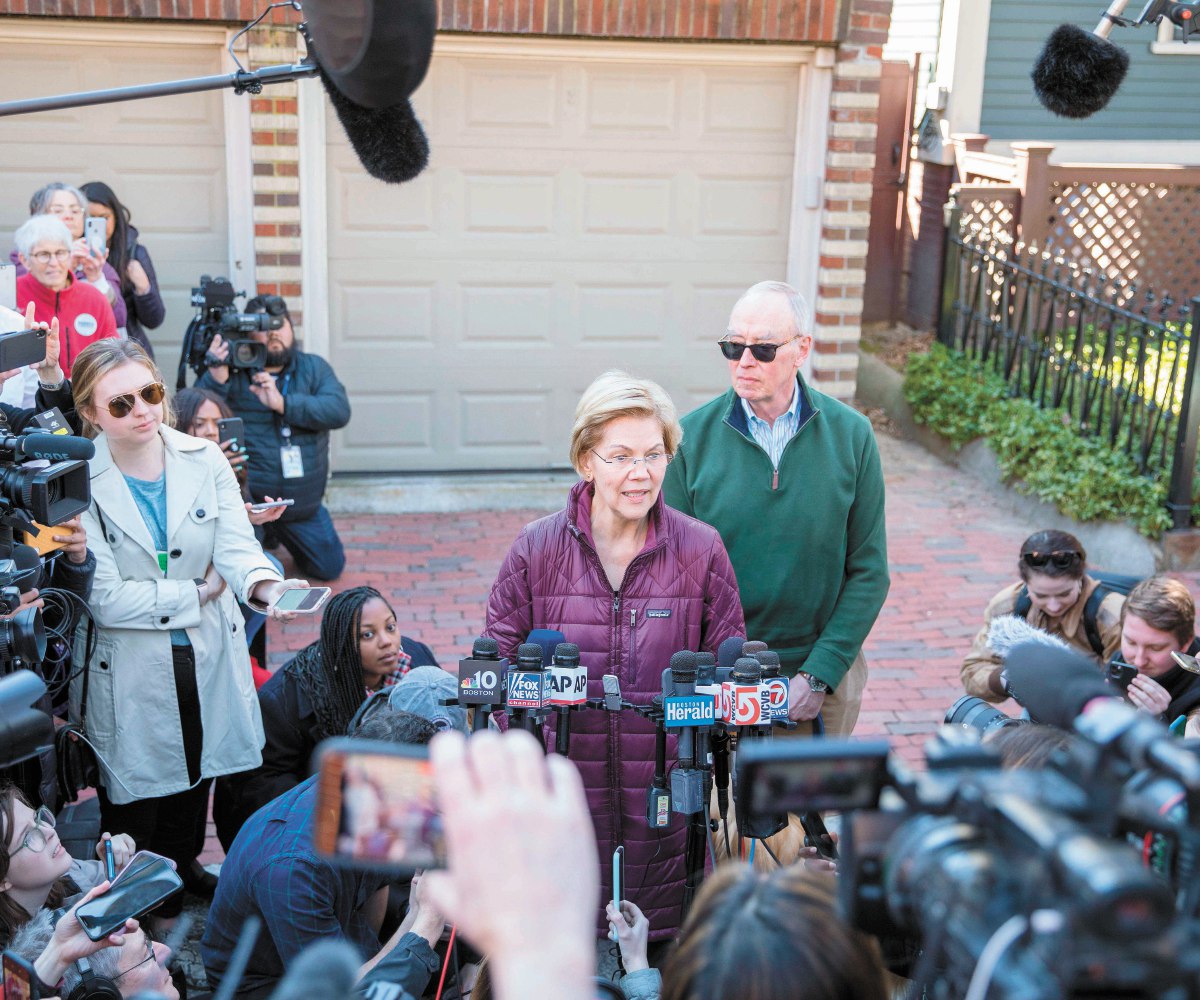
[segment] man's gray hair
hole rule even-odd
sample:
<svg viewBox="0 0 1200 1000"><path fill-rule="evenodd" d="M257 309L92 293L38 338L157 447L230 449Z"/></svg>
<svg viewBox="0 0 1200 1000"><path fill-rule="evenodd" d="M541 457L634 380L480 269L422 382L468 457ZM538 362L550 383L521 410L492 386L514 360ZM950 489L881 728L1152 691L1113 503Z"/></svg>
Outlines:
<svg viewBox="0 0 1200 1000"><path fill-rule="evenodd" d="M30 200L30 216L50 213L50 204L55 194L59 191L66 191L75 197L83 213L87 213L89 201L82 191L78 188L63 182L51 182L35 192Z"/></svg>
<svg viewBox="0 0 1200 1000"><path fill-rule="evenodd" d="M50 910L42 909L16 932L9 946L10 950L32 965L49 945L54 932L55 924ZM94 974L109 979L114 979L121 974L119 963L121 948L114 946L108 946L99 950L87 959ZM73 963L67 967L61 996L67 996L83 978L77 963Z"/></svg>
<svg viewBox="0 0 1200 1000"><path fill-rule="evenodd" d="M785 298L792 312L797 335L812 335L814 323L812 311L806 299L792 286L784 281L768 280L757 283L745 291L730 312L735 313L745 303L770 295L779 295Z"/></svg>
<svg viewBox="0 0 1200 1000"><path fill-rule="evenodd" d="M73 242L71 234L65 223L56 216L42 214L31 217L16 230L14 240L18 253L22 256L28 258L34 247L41 243L60 244L70 251Z"/></svg>

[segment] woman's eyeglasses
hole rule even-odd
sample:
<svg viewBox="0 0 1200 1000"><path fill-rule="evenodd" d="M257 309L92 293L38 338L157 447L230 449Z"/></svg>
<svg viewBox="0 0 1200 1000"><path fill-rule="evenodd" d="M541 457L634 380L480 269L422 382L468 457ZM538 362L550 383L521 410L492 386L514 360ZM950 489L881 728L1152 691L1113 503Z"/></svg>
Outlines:
<svg viewBox="0 0 1200 1000"><path fill-rule="evenodd" d="M751 344L726 339L720 340L718 344L724 357L728 360L739 360L748 347L754 359L761 363L770 363L774 361L778 350L800 338L796 336L781 344L761 343Z"/></svg>
<svg viewBox="0 0 1200 1000"><path fill-rule="evenodd" d="M1022 562L1032 568L1039 569L1050 565L1058 569L1067 569L1083 560L1081 553L1071 550L1044 552L1035 551L1024 553L1021 557Z"/></svg>
<svg viewBox="0 0 1200 1000"><path fill-rule="evenodd" d="M165 396L165 385L160 382L154 382L142 387L134 392L122 394L111 398L107 405L108 412L114 417L119 419L128 415L134 408L138 396L148 404L153 405L161 403Z"/></svg>
<svg viewBox="0 0 1200 1000"><path fill-rule="evenodd" d="M635 458L626 454L619 454L610 459L602 456L592 448L593 455L605 464L615 466L619 469L633 469L639 464L644 464L647 468L654 469L665 467L671 461L671 456L663 452L652 452L641 458Z"/></svg>
<svg viewBox="0 0 1200 1000"><path fill-rule="evenodd" d="M40 806L35 815L34 826L26 834L18 847L11 852L10 857L23 849L27 849L35 853L40 853L46 847L48 840L45 829L55 829L56 821L53 812L44 806Z"/></svg>

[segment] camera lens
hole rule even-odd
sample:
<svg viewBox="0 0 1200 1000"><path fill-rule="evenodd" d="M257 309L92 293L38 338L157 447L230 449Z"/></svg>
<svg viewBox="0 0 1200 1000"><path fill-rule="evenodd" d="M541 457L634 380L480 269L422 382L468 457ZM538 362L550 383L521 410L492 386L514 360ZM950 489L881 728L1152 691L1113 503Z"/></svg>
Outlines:
<svg viewBox="0 0 1200 1000"><path fill-rule="evenodd" d="M973 696L964 695L953 704L945 716L944 724L976 729L983 735L993 730L1021 724L1025 721L1012 718L981 699Z"/></svg>

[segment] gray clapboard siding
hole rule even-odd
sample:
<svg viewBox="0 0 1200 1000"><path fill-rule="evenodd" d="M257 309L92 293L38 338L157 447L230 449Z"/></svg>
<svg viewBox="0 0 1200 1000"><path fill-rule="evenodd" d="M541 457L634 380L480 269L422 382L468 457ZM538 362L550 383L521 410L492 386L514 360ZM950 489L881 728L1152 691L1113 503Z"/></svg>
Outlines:
<svg viewBox="0 0 1200 1000"><path fill-rule="evenodd" d="M1030 71L1048 35L1058 24L1069 21L1091 31L1106 4L1100 0L1058 0L1052 3L1009 0L992 0L980 129L995 139L1056 140L1200 140L1200 110L1183 97L1193 93L1200 74L1200 40L1194 41L1196 56L1153 55L1148 48L1158 35L1154 25L1114 29L1112 40L1126 49L1132 59L1126 79L1108 107L1086 120L1059 119L1043 109L1033 94ZM1129 9L1135 17L1142 4L1133 2Z"/></svg>

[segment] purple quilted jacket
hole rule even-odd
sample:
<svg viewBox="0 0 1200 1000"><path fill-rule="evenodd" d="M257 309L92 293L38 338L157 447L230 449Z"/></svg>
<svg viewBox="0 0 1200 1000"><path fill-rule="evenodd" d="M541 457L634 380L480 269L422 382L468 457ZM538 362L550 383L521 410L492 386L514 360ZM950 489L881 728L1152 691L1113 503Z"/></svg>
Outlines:
<svg viewBox="0 0 1200 1000"><path fill-rule="evenodd" d="M674 651L714 651L727 636L746 634L734 571L717 531L666 506L661 495L652 510L645 547L629 566L619 592L611 588L593 544L591 530L591 487L582 481L572 488L566 509L527 525L511 548L494 583L488 602L486 634L498 641L501 655L511 659L532 628L557 629L578 646L589 677L589 697L602 696L601 675L617 674L625 700L644 705L661 689L661 675ZM679 926L684 876L684 820L676 815L667 830L651 831L645 820L646 792L654 773L654 726L631 712L613 713L586 709L572 714L570 752L582 775L595 828L601 864L602 900L611 899L611 856L616 845L625 845L626 889L623 894L647 913L654 941L675 936ZM602 912L597 931L608 932Z"/></svg>

